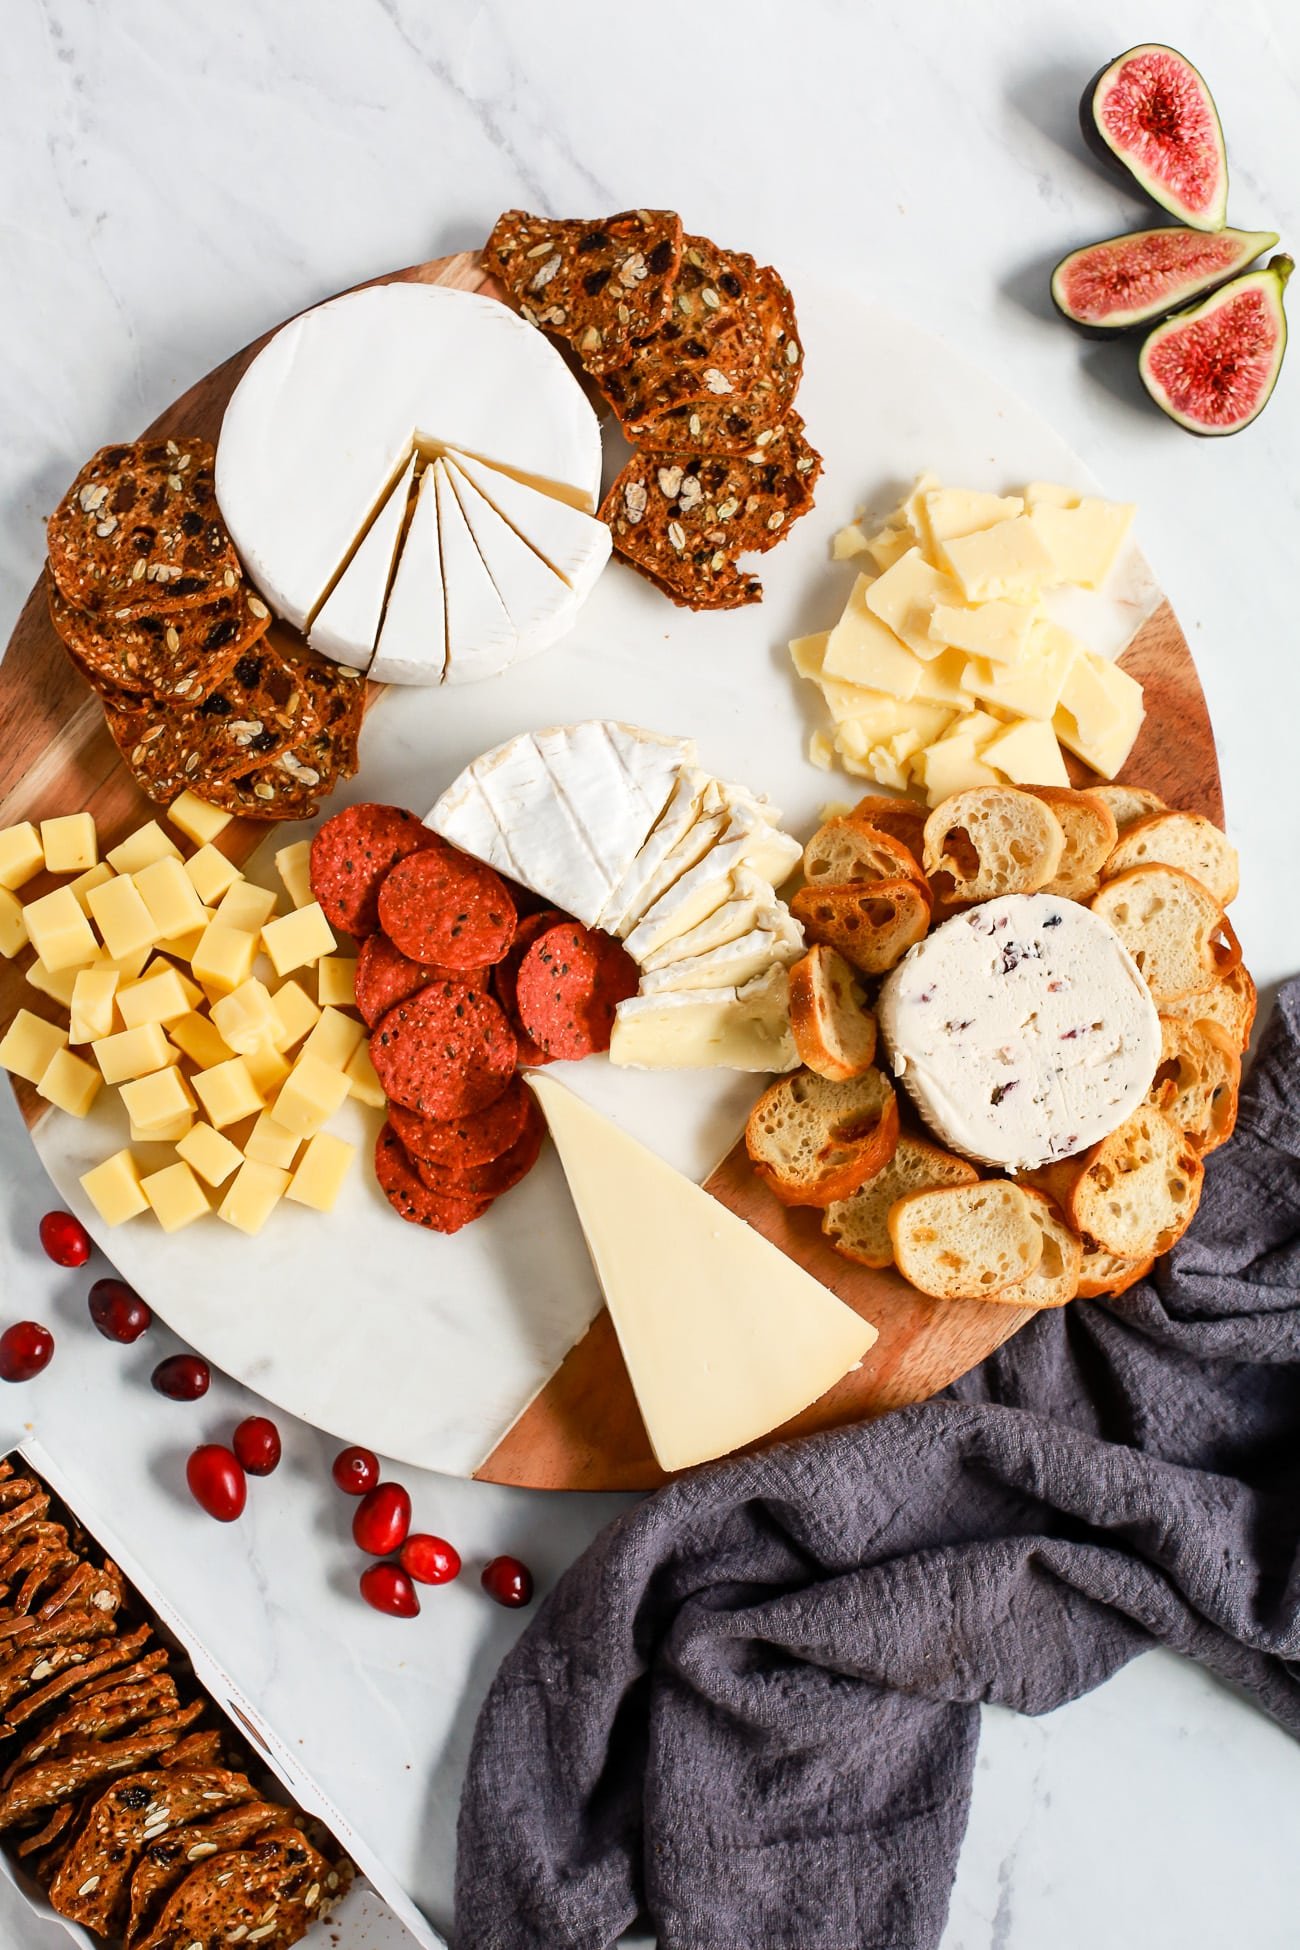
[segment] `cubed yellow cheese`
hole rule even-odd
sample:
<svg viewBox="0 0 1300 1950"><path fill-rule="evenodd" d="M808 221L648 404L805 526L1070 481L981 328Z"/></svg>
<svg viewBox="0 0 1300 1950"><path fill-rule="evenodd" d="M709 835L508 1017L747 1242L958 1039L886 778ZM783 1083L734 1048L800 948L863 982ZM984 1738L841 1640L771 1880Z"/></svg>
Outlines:
<svg viewBox="0 0 1300 1950"><path fill-rule="evenodd" d="M152 1021L137 1028L124 1030L94 1041L91 1048L105 1081L116 1085L138 1078L165 1067L174 1060L174 1053L160 1025Z"/></svg>
<svg viewBox="0 0 1300 1950"><path fill-rule="evenodd" d="M311 841L304 840L278 850L274 857L275 866L295 909L306 907L313 901L310 874Z"/></svg>
<svg viewBox="0 0 1300 1950"><path fill-rule="evenodd" d="M1052 558L1034 528L1030 517L1022 515L971 535L956 538L945 545L945 557L967 603L999 599L1028 602L1058 580Z"/></svg>
<svg viewBox="0 0 1300 1950"><path fill-rule="evenodd" d="M90 913L100 931L108 953L114 960L122 960L140 951L152 949L157 939L156 927L149 910L131 877L120 875L88 890L85 898Z"/></svg>
<svg viewBox="0 0 1300 1950"><path fill-rule="evenodd" d="M290 1071L289 1059L277 1049L271 1040L256 1045L246 1053L244 1059L256 1085L267 1103L272 1102Z"/></svg>
<svg viewBox="0 0 1300 1950"><path fill-rule="evenodd" d="M0 888L0 955L12 960L29 942L23 907L15 894L4 888Z"/></svg>
<svg viewBox="0 0 1300 1950"><path fill-rule="evenodd" d="M273 1012L271 997L264 984L256 978L250 978L211 1005L211 1019L226 1043L237 1053L243 1055L266 1042L274 1042L279 1029L278 1019Z"/></svg>
<svg viewBox="0 0 1300 1950"><path fill-rule="evenodd" d="M931 566L919 548L913 548L870 585L865 594L866 607L917 656L924 660L938 656L943 646L931 638L928 618L936 604L960 602L960 591L950 577Z"/></svg>
<svg viewBox="0 0 1300 1950"><path fill-rule="evenodd" d="M847 525L833 535L831 549L832 559L837 561L848 559L866 553L868 544L867 537L861 526L855 522Z"/></svg>
<svg viewBox="0 0 1300 1950"><path fill-rule="evenodd" d="M169 1233L182 1229L208 1213L211 1208L202 1187L194 1173L184 1161L179 1161L141 1179L141 1190L164 1231Z"/></svg>
<svg viewBox="0 0 1300 1950"><path fill-rule="evenodd" d="M372 1108L384 1108L386 1095L374 1069L367 1041L361 1041L345 1067L344 1073L347 1079L351 1096Z"/></svg>
<svg viewBox="0 0 1300 1950"><path fill-rule="evenodd" d="M218 1209L219 1218L247 1234L254 1235L259 1232L288 1187L290 1176L288 1170L246 1160L241 1166Z"/></svg>
<svg viewBox="0 0 1300 1950"><path fill-rule="evenodd" d="M231 993L250 977L257 952L257 936L223 923L218 908L218 919L208 924L190 959L191 972L204 987L219 995Z"/></svg>
<svg viewBox="0 0 1300 1950"><path fill-rule="evenodd" d="M824 730L819 729L810 734L808 748L808 761L821 770L829 770L833 767L835 748L830 738Z"/></svg>
<svg viewBox="0 0 1300 1950"><path fill-rule="evenodd" d="M68 887L64 886L25 905L24 918L30 940L46 967L54 971L71 967L84 966L97 957L99 945L84 913Z"/></svg>
<svg viewBox="0 0 1300 1950"><path fill-rule="evenodd" d="M122 876L131 876L157 861L166 858L181 860L180 850L157 822L152 820L136 830L118 845L107 852L106 860L116 873Z"/></svg>
<svg viewBox="0 0 1300 1950"><path fill-rule="evenodd" d="M228 824L232 815L209 804L187 789L168 808L167 819L199 847L203 846L216 838Z"/></svg>
<svg viewBox="0 0 1300 1950"><path fill-rule="evenodd" d="M262 944L278 976L282 977L333 952L337 945L335 937L318 902L312 900L292 913L268 922L262 929Z"/></svg>
<svg viewBox="0 0 1300 1950"><path fill-rule="evenodd" d="M896 527L891 525L883 527L866 540L866 551L881 574L886 571L915 545L917 538L907 526Z"/></svg>
<svg viewBox="0 0 1300 1950"><path fill-rule="evenodd" d="M95 1067L65 1047L56 1052L47 1066L37 1086L38 1094L56 1107L75 1117L81 1118L87 1114L102 1085L102 1078Z"/></svg>
<svg viewBox="0 0 1300 1950"><path fill-rule="evenodd" d="M823 631L792 640L788 646L797 675L817 682L821 678L825 654L830 632Z"/></svg>
<svg viewBox="0 0 1300 1950"><path fill-rule="evenodd" d="M170 1024L191 1011L194 1003L178 970L167 964L155 971L149 969L142 980L119 988L116 999L118 1012L125 1027L131 1029L149 1023Z"/></svg>
<svg viewBox="0 0 1300 1950"><path fill-rule="evenodd" d="M182 861L165 857L134 873L132 878L154 921L157 939L163 942L196 929L204 922L203 905Z"/></svg>
<svg viewBox="0 0 1300 1950"><path fill-rule="evenodd" d="M211 1068L196 1071L191 1080L208 1119L218 1129L222 1129L262 1110L266 1104L244 1058L237 1056Z"/></svg>
<svg viewBox="0 0 1300 1950"><path fill-rule="evenodd" d="M994 601L975 606L937 604L930 615L929 630L936 642L1000 664L1014 665L1019 662L1027 646L1038 611L1035 605Z"/></svg>
<svg viewBox="0 0 1300 1950"><path fill-rule="evenodd" d="M938 560L943 561L943 546L950 540L984 530L1001 521L1011 519L1023 513L1024 503L1020 496L1000 496L994 493L952 488L934 488L921 496L926 526Z"/></svg>
<svg viewBox="0 0 1300 1950"><path fill-rule="evenodd" d="M121 977L115 969L93 965L76 972L70 1007L71 1013L70 1040L74 1044L83 1045L108 1037L113 1031L115 998Z"/></svg>
<svg viewBox="0 0 1300 1950"><path fill-rule="evenodd" d="M183 864L201 903L213 906L242 876L241 870L211 843L204 845Z"/></svg>
<svg viewBox="0 0 1300 1950"><path fill-rule="evenodd" d="M115 877L113 870L106 861L100 861L68 883L68 889L77 900L84 914L89 912L87 898L91 888L101 886Z"/></svg>
<svg viewBox="0 0 1300 1950"><path fill-rule="evenodd" d="M241 1151L223 1134L205 1122L195 1122L175 1145L179 1156L209 1185L217 1188L238 1169L243 1160Z"/></svg>
<svg viewBox="0 0 1300 1950"><path fill-rule="evenodd" d="M70 967L60 970L50 970L39 957L25 970L25 981L39 992L45 994L65 1008L70 1008L72 996L78 974L84 971L79 968Z"/></svg>
<svg viewBox="0 0 1300 1950"><path fill-rule="evenodd" d="M192 1114L195 1108L194 1095L176 1067L170 1067L124 1083L120 1091L121 1100L134 1128L143 1134L150 1134Z"/></svg>
<svg viewBox="0 0 1300 1950"><path fill-rule="evenodd" d="M105 947L91 966L102 969L111 969L118 974L120 982L125 983L136 980L149 962L152 952L152 943L145 943L121 957L112 957Z"/></svg>
<svg viewBox="0 0 1300 1950"><path fill-rule="evenodd" d="M1060 741L1105 778L1114 778L1128 757L1143 721L1142 687L1119 667L1087 651L1076 660L1062 693L1053 727Z"/></svg>
<svg viewBox="0 0 1300 1950"><path fill-rule="evenodd" d="M286 1198L323 1212L328 1212L333 1208L355 1154L355 1148L332 1133L321 1131L311 1138L285 1192Z"/></svg>
<svg viewBox="0 0 1300 1950"><path fill-rule="evenodd" d="M349 1094L350 1084L345 1074L304 1048L280 1090L275 1106L276 1121L300 1137L313 1136L340 1107Z"/></svg>
<svg viewBox="0 0 1300 1950"><path fill-rule="evenodd" d="M148 1202L142 1189L138 1163L129 1149L122 1149L82 1176L79 1183L102 1219L110 1226L116 1226L148 1209Z"/></svg>
<svg viewBox="0 0 1300 1950"><path fill-rule="evenodd" d="M1090 497L1069 508L1041 506L1029 518L1055 565L1056 580L1092 589L1103 588L1129 532L1136 509L1130 504L1113 504Z"/></svg>
<svg viewBox="0 0 1300 1950"><path fill-rule="evenodd" d="M229 1061L235 1054L224 1041L209 1018L195 1010L171 1023L168 1030L170 1040L200 1069L211 1069Z"/></svg>
<svg viewBox="0 0 1300 1950"><path fill-rule="evenodd" d="M44 868L45 862L40 836L32 822L25 821L0 831L0 887L12 890L20 888Z"/></svg>
<svg viewBox="0 0 1300 1950"><path fill-rule="evenodd" d="M318 1001L321 1005L340 1008L355 1007L355 984L356 958L335 955L321 958L316 967Z"/></svg>
<svg viewBox="0 0 1300 1950"><path fill-rule="evenodd" d="M1034 623L1025 653L1016 665L997 664L972 656L963 673L962 684L978 700L1015 715L1051 721L1071 670L1083 649L1076 638L1056 624L1041 618Z"/></svg>
<svg viewBox="0 0 1300 1950"><path fill-rule="evenodd" d="M357 1020L332 1007L325 1007L303 1046L303 1053L308 1054L339 1070L344 1069L366 1033L364 1026Z"/></svg>
<svg viewBox="0 0 1300 1950"><path fill-rule="evenodd" d="M273 1039L277 1049L283 1053L302 1039L318 1021L321 1011L298 981L286 980L272 995L270 1004L276 1027ZM318 980L324 981L322 971L341 958L323 958L318 967ZM353 961L342 963L350 971L356 967Z"/></svg>
<svg viewBox="0 0 1300 1950"><path fill-rule="evenodd" d="M202 910L202 921L194 928L169 939L165 945L168 955L192 964L192 958L202 939L207 927L215 917L216 910L212 907L204 906Z"/></svg>
<svg viewBox="0 0 1300 1950"><path fill-rule="evenodd" d="M87 810L40 821L40 835L47 870L56 873L79 873L90 869L98 863L98 842L94 818Z"/></svg>
<svg viewBox="0 0 1300 1950"><path fill-rule="evenodd" d="M186 1136L194 1126L194 1113L187 1110L162 1124L144 1129L138 1126L132 1121L127 1125L132 1144L175 1144Z"/></svg>
<svg viewBox="0 0 1300 1950"><path fill-rule="evenodd" d="M53 1058L68 1042L67 1031L20 1007L0 1043L0 1067L34 1084L38 1084Z"/></svg>
<svg viewBox="0 0 1300 1950"><path fill-rule="evenodd" d="M264 1111L257 1119L244 1145L244 1156L257 1163L288 1169L292 1164L301 1142L300 1137L280 1124L270 1111Z"/></svg>
<svg viewBox="0 0 1300 1950"><path fill-rule="evenodd" d="M1069 787L1069 776L1055 735L1050 724L1037 719L1022 718L1005 728L981 747L979 755L985 764L992 765L1014 784Z"/></svg>
<svg viewBox="0 0 1300 1950"><path fill-rule="evenodd" d="M257 936L276 908L276 894L245 879L232 885L217 904L217 917L223 925Z"/></svg>
<svg viewBox="0 0 1300 1950"><path fill-rule="evenodd" d="M840 620L830 632L822 665L822 677L833 677L905 700L914 695L922 663L869 608L867 600L874 580L864 575L859 576Z"/></svg>

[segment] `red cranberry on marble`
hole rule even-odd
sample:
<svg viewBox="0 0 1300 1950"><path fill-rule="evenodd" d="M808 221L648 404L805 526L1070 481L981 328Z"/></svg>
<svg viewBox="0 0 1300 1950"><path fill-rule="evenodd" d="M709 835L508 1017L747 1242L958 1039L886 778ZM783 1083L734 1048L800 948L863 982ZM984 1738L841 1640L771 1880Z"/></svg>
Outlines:
<svg viewBox="0 0 1300 1950"><path fill-rule="evenodd" d="M24 1321L12 1324L0 1336L0 1381L19 1383L31 1380L48 1366L54 1351L54 1339L49 1329L37 1322Z"/></svg>
<svg viewBox="0 0 1300 1950"><path fill-rule="evenodd" d="M380 1479L380 1465L374 1453L362 1447L349 1447L340 1452L332 1464L332 1474L336 1486L348 1495L363 1496L377 1485Z"/></svg>
<svg viewBox="0 0 1300 1950"><path fill-rule="evenodd" d="M269 1476L278 1465L282 1454L281 1440L276 1426L269 1418L255 1415L246 1418L236 1427L232 1439L232 1446L241 1465L248 1474L260 1477Z"/></svg>
<svg viewBox="0 0 1300 1950"><path fill-rule="evenodd" d="M384 1558L400 1548L408 1535L411 1515L411 1502L409 1494L403 1486L395 1483L381 1483L365 1495L355 1511L352 1526L353 1539L360 1549L372 1556Z"/></svg>
<svg viewBox="0 0 1300 1950"><path fill-rule="evenodd" d="M533 1595L534 1586L531 1572L519 1559L508 1555L501 1555L491 1560L481 1572L481 1583L488 1595L498 1603L508 1608L522 1608L530 1602Z"/></svg>
<svg viewBox="0 0 1300 1950"><path fill-rule="evenodd" d="M207 1363L194 1354L178 1354L162 1360L152 1371L151 1382L155 1390L172 1400L181 1401L197 1400L207 1393L210 1383L210 1371Z"/></svg>
<svg viewBox="0 0 1300 1950"><path fill-rule="evenodd" d="M89 1312L95 1327L106 1338L122 1344L133 1344L152 1324L151 1309L128 1284L113 1276L94 1281L88 1296Z"/></svg>
<svg viewBox="0 0 1300 1950"><path fill-rule="evenodd" d="M403 1569L417 1582L436 1585L451 1582L461 1571L461 1558L453 1546L444 1539L427 1533L413 1533L406 1538L399 1554L399 1560Z"/></svg>
<svg viewBox="0 0 1300 1950"><path fill-rule="evenodd" d="M219 1522L232 1522L242 1514L246 1505L247 1485L244 1471L237 1457L231 1450L220 1444L204 1444L195 1449L187 1461L186 1478L191 1494L205 1512Z"/></svg>
<svg viewBox="0 0 1300 1950"><path fill-rule="evenodd" d="M400 1566L391 1562L380 1562L368 1566L361 1574L359 1582L362 1597L372 1608L393 1616L408 1618L418 1615L420 1608L418 1595L410 1578Z"/></svg>
<svg viewBox="0 0 1300 1950"><path fill-rule="evenodd" d="M88 1261L92 1248L90 1236L81 1222L68 1212L57 1210L45 1214L39 1222L39 1235L41 1244L48 1257L57 1265L68 1268L80 1267Z"/></svg>

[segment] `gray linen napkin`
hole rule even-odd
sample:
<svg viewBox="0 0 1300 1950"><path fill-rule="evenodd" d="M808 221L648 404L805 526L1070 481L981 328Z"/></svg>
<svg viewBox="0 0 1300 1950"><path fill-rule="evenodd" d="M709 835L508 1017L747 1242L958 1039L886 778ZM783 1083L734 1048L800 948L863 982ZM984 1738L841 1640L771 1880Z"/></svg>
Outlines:
<svg viewBox="0 0 1300 1950"><path fill-rule="evenodd" d="M1300 980L1283 992L1246 1091L1234 1141L1209 1159L1199 1218L1151 1281L1110 1302L1083 1302L1043 1315L944 1397L873 1423L706 1468L665 1488L608 1528L560 1582L497 1675L478 1724L460 1815L457 1950L605 1950L644 1908L665 1950L925 1950L939 1941L968 1810L981 1700L1041 1713L1086 1692L1156 1642L1194 1657L1300 1736Z"/></svg>

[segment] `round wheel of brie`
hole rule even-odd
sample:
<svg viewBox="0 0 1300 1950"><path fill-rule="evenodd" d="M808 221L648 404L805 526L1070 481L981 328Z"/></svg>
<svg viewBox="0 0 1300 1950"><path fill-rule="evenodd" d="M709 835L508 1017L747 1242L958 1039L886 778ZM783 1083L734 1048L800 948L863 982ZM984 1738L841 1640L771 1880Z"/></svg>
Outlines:
<svg viewBox="0 0 1300 1950"><path fill-rule="evenodd" d="M928 1126L944 1144L974 1159L1011 1170L1028 1169L1074 1154L1110 1134L1145 1098L1160 1059L1161 1039L1157 1010L1135 961L1107 923L1073 901L1037 894L998 897L951 918L911 950L881 986L878 1024L898 1075Z"/></svg>
<svg viewBox="0 0 1300 1950"><path fill-rule="evenodd" d="M217 451L216 492L223 515L247 571L276 613L306 634L313 647L382 681L432 684L488 677L552 642L570 627L609 555L610 531L593 516L600 493L601 443L598 422L577 380L545 337L498 301L444 287L397 283L348 294L290 321L254 359L227 406Z"/></svg>

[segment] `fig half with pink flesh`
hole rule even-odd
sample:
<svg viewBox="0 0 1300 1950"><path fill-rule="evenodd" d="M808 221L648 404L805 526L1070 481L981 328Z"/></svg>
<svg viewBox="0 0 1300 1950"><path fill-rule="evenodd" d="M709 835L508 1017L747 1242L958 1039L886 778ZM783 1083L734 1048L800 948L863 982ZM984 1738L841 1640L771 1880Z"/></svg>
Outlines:
<svg viewBox="0 0 1300 1950"><path fill-rule="evenodd" d="M1185 225L1203 231L1221 231L1226 221L1228 178L1225 140L1213 98L1198 70L1177 50L1161 44L1145 44L1130 49L1101 69L1084 91L1080 106L1081 130L1090 148L1102 161L1127 173L1145 194Z"/></svg>
<svg viewBox="0 0 1300 1950"><path fill-rule="evenodd" d="M1278 255L1264 269L1248 273L1219 288L1200 304L1157 325L1144 341L1139 360L1141 379L1154 400L1171 419L1197 435L1222 436L1240 431L1257 417L1269 399L1281 368L1288 335L1282 293L1295 264L1289 256Z"/></svg>
<svg viewBox="0 0 1300 1950"><path fill-rule="evenodd" d="M1155 322L1236 276L1279 241L1276 232L1255 233L1226 228L1213 234L1177 225L1128 233L1074 250L1055 267L1050 290L1057 310L1087 336L1106 337Z"/></svg>

